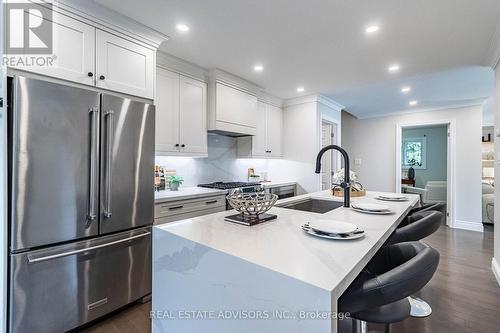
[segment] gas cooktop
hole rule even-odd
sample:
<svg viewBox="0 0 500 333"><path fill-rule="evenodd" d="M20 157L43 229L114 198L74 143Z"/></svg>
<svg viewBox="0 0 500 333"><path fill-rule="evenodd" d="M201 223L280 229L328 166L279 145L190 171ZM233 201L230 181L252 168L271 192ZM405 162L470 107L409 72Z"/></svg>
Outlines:
<svg viewBox="0 0 500 333"><path fill-rule="evenodd" d="M260 183L250 182L213 182L215 183L203 184L199 184L198 187L226 190L231 189L247 187L256 186L262 185Z"/></svg>

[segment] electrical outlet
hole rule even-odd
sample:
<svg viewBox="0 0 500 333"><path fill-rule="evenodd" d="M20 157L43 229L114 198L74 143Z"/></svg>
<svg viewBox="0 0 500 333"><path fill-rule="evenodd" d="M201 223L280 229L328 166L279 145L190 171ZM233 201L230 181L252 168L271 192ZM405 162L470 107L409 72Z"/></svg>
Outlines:
<svg viewBox="0 0 500 333"><path fill-rule="evenodd" d="M362 159L360 158L355 158L354 163L355 165L360 166L362 163Z"/></svg>

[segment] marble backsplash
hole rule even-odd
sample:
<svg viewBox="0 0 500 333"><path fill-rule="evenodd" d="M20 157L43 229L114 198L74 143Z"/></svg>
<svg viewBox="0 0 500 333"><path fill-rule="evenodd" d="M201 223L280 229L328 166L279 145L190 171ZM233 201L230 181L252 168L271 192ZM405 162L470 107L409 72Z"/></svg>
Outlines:
<svg viewBox="0 0 500 333"><path fill-rule="evenodd" d="M255 168L256 172L268 171L269 165L272 161L256 159L237 159L237 139L230 137L214 134L208 134L208 157L204 158L176 157L156 156L156 163L168 169L175 169L178 175L184 177L185 181L184 186L195 186L201 183L208 183L218 181L246 181L247 171L249 167Z"/></svg>

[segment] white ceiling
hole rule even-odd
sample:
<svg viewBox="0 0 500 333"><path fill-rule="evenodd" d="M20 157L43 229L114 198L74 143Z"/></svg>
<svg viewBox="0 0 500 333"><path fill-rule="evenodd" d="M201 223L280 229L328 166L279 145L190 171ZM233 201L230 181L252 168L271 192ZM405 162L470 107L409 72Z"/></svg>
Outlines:
<svg viewBox="0 0 500 333"><path fill-rule="evenodd" d="M483 64L493 35L500 20L500 0L260 0L94 0L172 37L163 44L161 50L208 69L217 67L252 81L263 87L272 94L285 98L314 93L333 94L356 86L456 68ZM380 25L380 30L376 35L367 36L364 31L365 27L374 23ZM181 22L190 26L190 33L183 34L176 32L175 25ZM401 71L396 74L389 74L386 67L395 62L401 64ZM260 62L265 67L263 73L254 73L253 65ZM305 87L305 93L297 93L296 88L301 85Z"/></svg>
<svg viewBox="0 0 500 333"><path fill-rule="evenodd" d="M364 118L395 114L400 112L430 110L442 108L481 104L492 95L495 83L494 71L489 67L472 66L433 73L425 74L382 82L357 86L328 95L333 99L344 106L345 110L359 118ZM405 94L401 92L402 87L411 87L411 91ZM416 106L408 106L411 100L419 101Z"/></svg>

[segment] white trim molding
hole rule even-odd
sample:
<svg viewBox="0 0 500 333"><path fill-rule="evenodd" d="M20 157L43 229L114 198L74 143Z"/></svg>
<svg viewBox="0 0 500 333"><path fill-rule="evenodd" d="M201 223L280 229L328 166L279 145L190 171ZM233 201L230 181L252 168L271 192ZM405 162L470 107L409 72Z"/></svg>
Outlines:
<svg viewBox="0 0 500 333"><path fill-rule="evenodd" d="M478 232L484 232L484 228L482 223L476 222L465 221L459 220L455 220L455 222L453 228L471 231Z"/></svg>
<svg viewBox="0 0 500 333"><path fill-rule="evenodd" d="M492 270L496 279L498 284L500 285L500 266L497 261L496 258L492 258Z"/></svg>
<svg viewBox="0 0 500 333"><path fill-rule="evenodd" d="M337 102L326 96L319 94L314 94L310 95L294 98L285 100L284 105L286 107L290 106L316 102L323 104L334 110L342 111L346 107L341 104Z"/></svg>

